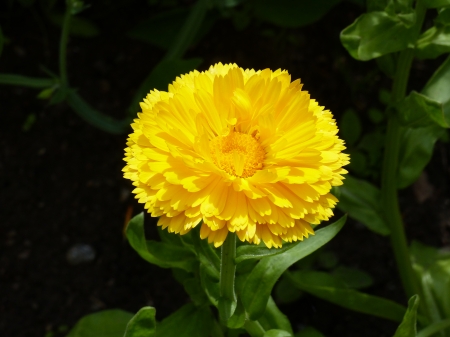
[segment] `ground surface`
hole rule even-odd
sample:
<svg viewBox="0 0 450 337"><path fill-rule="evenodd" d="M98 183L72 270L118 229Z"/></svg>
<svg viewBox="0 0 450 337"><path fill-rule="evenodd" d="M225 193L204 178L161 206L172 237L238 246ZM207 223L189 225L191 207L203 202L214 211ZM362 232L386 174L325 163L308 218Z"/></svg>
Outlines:
<svg viewBox="0 0 450 337"><path fill-rule="evenodd" d="M162 319L188 300L182 288L171 276L170 272L147 264L129 246L122 234L127 209L132 206L134 215L143 209L130 196L131 185L122 178L123 157L126 135L114 136L98 130L85 123L66 105L48 106L46 102L36 99L37 90L17 87L0 86L0 335L10 337L64 336L58 331L71 326L83 315L107 308L119 308L134 312L146 304L157 307L157 318ZM352 107L362 114L373 104L377 105L378 88L389 84L374 67L374 63L359 63L351 59L339 44L339 32L359 15L360 9L352 4L343 4L336 8L320 22L308 27L288 32L297 38L292 42L282 37L287 33L273 26L253 24L238 33L227 20L219 21L203 40L189 50L188 57L204 57L203 69L216 62L237 62L241 67L288 69L295 78L300 78L313 97L339 116L345 109ZM123 30L148 14L135 6L111 8L103 16L93 7L91 15L99 24L102 35L92 39L72 38L68 48L69 77L72 85L78 88L81 95L96 108L115 117L123 116L138 85L163 55L163 51L124 36ZM447 145L438 143L436 152L428 169L429 182L401 192L402 209L409 237L436 246L448 245L450 241L443 211L449 207L449 174L450 153ZM16 4L4 16L2 27L10 42L0 59L0 72L44 77L39 64L57 72L58 30L39 17L39 11L23 10ZM344 265L361 269L371 274L376 282L367 292L405 303L387 239L373 234L361 225L350 221L328 247ZM280 308L289 315L295 329L312 324L327 336L392 336L397 324L346 310L310 296L304 296L301 300ZM88 244L96 251L95 259L89 263L74 265L68 263L66 254L75 244ZM37 120L26 133L22 128L29 113L36 114ZM432 70L421 64L412 78L420 83L421 75ZM432 193L420 205L417 199L428 187ZM149 232L154 234L154 222L147 217Z"/></svg>

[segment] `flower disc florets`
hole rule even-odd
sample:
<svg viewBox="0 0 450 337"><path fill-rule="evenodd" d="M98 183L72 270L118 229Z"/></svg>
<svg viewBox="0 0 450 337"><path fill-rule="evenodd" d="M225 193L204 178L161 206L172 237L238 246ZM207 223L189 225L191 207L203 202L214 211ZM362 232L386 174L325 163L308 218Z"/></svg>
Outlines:
<svg viewBox="0 0 450 337"><path fill-rule="evenodd" d="M268 69L262 71L244 70L233 64L223 65L219 63L204 72L194 71L179 77L170 85L168 92L154 90L150 92L141 104L142 111L132 125L134 131L129 137L126 150L124 176L133 181L136 197L154 217L160 217L158 224L171 232L184 234L202 222L200 235L217 247L221 245L229 232L235 232L241 240L257 244L262 240L269 247L281 247L282 240L290 242L300 240L314 233L310 224L317 224L333 215L332 209L338 200L330 192L332 186L341 185L349 155L340 152L345 149L343 141L337 137L338 129L331 113L318 105L302 88L299 80L291 82L290 75L285 71L278 70L274 72Z"/></svg>

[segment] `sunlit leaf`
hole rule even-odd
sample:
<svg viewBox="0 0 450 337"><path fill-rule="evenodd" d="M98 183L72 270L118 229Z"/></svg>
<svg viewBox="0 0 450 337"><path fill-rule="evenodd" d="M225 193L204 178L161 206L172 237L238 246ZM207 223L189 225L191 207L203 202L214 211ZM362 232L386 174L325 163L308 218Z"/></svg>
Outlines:
<svg viewBox="0 0 450 337"><path fill-rule="evenodd" d="M362 14L356 21L341 32L341 41L351 56L358 60L365 61L405 49L410 44L415 43L414 30L406 25L399 16L392 16L385 12L373 12Z"/></svg>
<svg viewBox="0 0 450 337"><path fill-rule="evenodd" d="M415 53L416 56L421 59L434 59L443 54L450 52L450 26L443 26L439 27L433 26L422 34L417 42Z"/></svg>
<svg viewBox="0 0 450 337"><path fill-rule="evenodd" d="M156 322L155 317L156 312L155 308L151 307L142 307L136 314L129 322L126 327L125 333L123 337L153 337L155 333Z"/></svg>
<svg viewBox="0 0 450 337"><path fill-rule="evenodd" d="M341 1L339 0L322 0L308 1L286 0L280 0L276 1L268 0L258 0L252 4L256 16L261 19L282 27L301 27L312 23L318 20L323 16L337 4Z"/></svg>
<svg viewBox="0 0 450 337"><path fill-rule="evenodd" d="M417 311L419 303L419 299L418 295L414 295L409 299L408 303L408 307L401 323L397 329L393 337L412 337L416 336L417 330L416 332Z"/></svg>
<svg viewBox="0 0 450 337"><path fill-rule="evenodd" d="M282 254L263 258L252 271L246 281L241 296L242 301L246 310L249 315L250 319L255 320L262 316L266 308L273 287L276 282L284 271L290 266L304 257L310 254L331 240L339 231L345 223L346 217L343 217L331 225L317 231L314 236L310 237L286 252Z"/></svg>
<svg viewBox="0 0 450 337"><path fill-rule="evenodd" d="M302 290L322 299L351 310L395 321L401 321L405 311L404 307L390 300L370 295L351 289L346 288L345 284L339 283L337 279L326 273L313 271L297 271L288 274L293 283L298 289Z"/></svg>
<svg viewBox="0 0 450 337"><path fill-rule="evenodd" d="M123 337L128 323L133 318L133 314L120 310L117 309L113 310L105 310L82 317L66 337Z"/></svg>
<svg viewBox="0 0 450 337"><path fill-rule="evenodd" d="M361 222L371 230L382 235L387 235L390 233L389 229L382 216L383 213L380 201L381 199L381 193L378 188L366 181L358 179L348 175L346 175L344 185L340 187L341 196L337 205L338 208L349 214L349 216Z"/></svg>

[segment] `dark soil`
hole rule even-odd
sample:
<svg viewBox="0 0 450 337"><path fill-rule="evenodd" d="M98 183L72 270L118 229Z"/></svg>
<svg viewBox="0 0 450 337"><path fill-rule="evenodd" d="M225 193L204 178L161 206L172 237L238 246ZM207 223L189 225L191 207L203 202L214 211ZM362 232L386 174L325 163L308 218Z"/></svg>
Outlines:
<svg viewBox="0 0 450 337"><path fill-rule="evenodd" d="M102 309L117 308L133 312L146 305L156 306L159 321L188 301L187 296L168 271L146 263L131 249L123 235L127 209L135 215L144 209L133 200L130 183L122 178L123 157L126 135L116 136L102 132L85 123L65 104L49 106L46 101L36 99L37 90L1 85L0 90L0 243L0 336L11 337L61 336L82 316ZM202 41L190 49L187 56L204 58L201 70L216 62L235 62L242 67L288 69L294 78L301 78L307 91L337 116L350 107L363 115L371 105L379 106L377 95L380 86L388 87L389 83L376 68L374 62L363 63L352 60L339 43L339 33L359 15L361 8L344 2L316 24L296 30L285 30L255 21L243 31L236 31L228 20L219 20ZM94 39L71 38L68 50L69 79L71 83L93 107L114 117L123 117L135 90L163 55L163 51L125 36L124 32L149 14L145 2L136 1L103 9L96 5L82 14L94 19L102 33ZM59 30L48 23L37 6L25 10L16 2L1 14L3 32L10 40L1 57L0 72L45 77L39 64L57 73ZM429 180L401 192L402 208L409 238L440 247L450 243L448 217L444 213L450 206L450 153L448 144L438 143L433 159L427 169ZM388 239L374 234L361 225L349 220L344 229L328 246L343 264L361 269L373 275L375 283L367 292L406 304ZM346 310L310 296L305 296L294 304L280 306L288 314L296 330L311 324L327 336L392 336L396 328L395 323ZM91 263L69 265L66 255L70 248L79 243L91 245L97 255ZM29 131L23 131L23 125L30 114L37 116ZM420 65L421 76L430 76L432 66ZM152 235L156 235L154 220L147 216L146 221ZM427 189L432 191L420 205L418 201Z"/></svg>

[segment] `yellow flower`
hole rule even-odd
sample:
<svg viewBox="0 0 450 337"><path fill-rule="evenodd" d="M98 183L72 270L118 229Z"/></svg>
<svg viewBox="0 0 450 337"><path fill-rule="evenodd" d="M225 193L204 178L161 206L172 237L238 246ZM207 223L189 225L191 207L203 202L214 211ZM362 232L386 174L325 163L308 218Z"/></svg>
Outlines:
<svg viewBox="0 0 450 337"><path fill-rule="evenodd" d="M185 234L202 222L200 235L218 248L223 243L229 232L235 232L240 240L258 244L263 240L267 247L281 247L282 240L290 242L300 240L314 233L311 225L330 218L337 199L330 193L331 187L341 185L346 170L341 167L349 163L348 155L340 152L345 149L344 143L337 135L338 129L330 111L324 109L303 90L299 80L292 81L287 71L266 69L261 71L245 70L235 65L218 63L205 72L194 71L176 78L166 92L154 90L150 92L141 104L142 111L132 125L133 131L127 142L124 176L133 181L135 195L153 217L159 217L158 225L170 232Z"/></svg>

